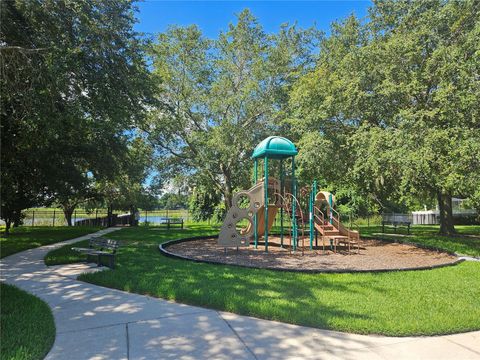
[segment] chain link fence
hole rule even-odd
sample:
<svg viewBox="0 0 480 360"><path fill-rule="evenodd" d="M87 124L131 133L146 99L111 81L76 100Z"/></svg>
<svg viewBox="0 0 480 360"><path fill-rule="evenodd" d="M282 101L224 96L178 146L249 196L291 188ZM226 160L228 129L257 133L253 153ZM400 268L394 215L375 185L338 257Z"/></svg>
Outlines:
<svg viewBox="0 0 480 360"><path fill-rule="evenodd" d="M24 211L23 226L67 226L67 221L63 212L61 209L31 209ZM190 215L188 210L154 210L150 211L142 210L139 213L139 220L140 224L145 224L152 225L165 223L167 219L178 218L176 219L182 218L185 223L192 221L192 217ZM77 225L84 220L93 219L97 220L108 217L108 213L106 209L98 209L91 211L87 211L79 209L73 212L71 220L73 226ZM128 212L120 211L114 211L113 213L117 215L128 214Z"/></svg>

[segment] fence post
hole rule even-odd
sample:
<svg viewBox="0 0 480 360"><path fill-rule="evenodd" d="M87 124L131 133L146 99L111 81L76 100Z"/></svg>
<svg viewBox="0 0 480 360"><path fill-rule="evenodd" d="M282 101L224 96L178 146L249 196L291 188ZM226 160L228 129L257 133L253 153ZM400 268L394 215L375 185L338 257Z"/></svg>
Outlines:
<svg viewBox="0 0 480 360"><path fill-rule="evenodd" d="M34 226L35 218L35 212L33 209L32 220L32 228Z"/></svg>
<svg viewBox="0 0 480 360"><path fill-rule="evenodd" d="M56 209L54 209L53 214L53 218L52 225L54 228L55 224L55 219L56 213Z"/></svg>

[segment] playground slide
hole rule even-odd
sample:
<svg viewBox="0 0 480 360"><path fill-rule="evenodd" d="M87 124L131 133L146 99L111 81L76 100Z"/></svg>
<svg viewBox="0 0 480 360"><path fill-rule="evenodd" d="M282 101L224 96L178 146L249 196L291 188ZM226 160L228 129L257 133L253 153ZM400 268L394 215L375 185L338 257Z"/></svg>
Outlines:
<svg viewBox="0 0 480 360"><path fill-rule="evenodd" d="M258 211L257 214L257 233L259 236L263 236L265 231L265 222L264 224L265 216L265 207L261 206ZM269 232L273 225L278 209L278 208L274 206L270 206L268 209L268 231L269 229ZM246 228L241 230L241 233L244 234L249 233L251 230L253 235L253 223L249 223L247 227Z"/></svg>

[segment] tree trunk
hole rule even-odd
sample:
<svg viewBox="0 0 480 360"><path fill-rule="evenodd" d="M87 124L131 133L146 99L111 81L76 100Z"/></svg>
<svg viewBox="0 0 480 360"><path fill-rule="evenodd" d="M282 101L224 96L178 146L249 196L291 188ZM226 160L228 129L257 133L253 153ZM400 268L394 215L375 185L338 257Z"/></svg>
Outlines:
<svg viewBox="0 0 480 360"><path fill-rule="evenodd" d="M138 224L137 220L136 219L137 208L133 205L130 205L130 226L137 226Z"/></svg>
<svg viewBox="0 0 480 360"><path fill-rule="evenodd" d="M454 227L453 220L452 202L452 198L451 194L444 194L438 191L437 198L439 207L440 223L440 229L439 233L442 235L453 235L457 233Z"/></svg>
<svg viewBox="0 0 480 360"><path fill-rule="evenodd" d="M113 205L112 207L111 205L107 207L107 224L108 226L106 227L111 227L112 225L113 209Z"/></svg>
<svg viewBox="0 0 480 360"><path fill-rule="evenodd" d="M224 197L224 202L226 211L228 211L232 205L232 201L233 197L231 183L230 181L226 179L226 183L225 188L223 193Z"/></svg>
<svg viewBox="0 0 480 360"><path fill-rule="evenodd" d="M12 221L8 218L9 219L5 219L6 228L5 229L5 235L7 235L8 236L10 232L11 222Z"/></svg>
<svg viewBox="0 0 480 360"><path fill-rule="evenodd" d="M229 170L222 165L221 164L220 168L223 174L224 179L225 181L225 185L223 189L223 193L224 199L225 210L228 211L232 205L232 200L233 196L232 191L232 185L231 174Z"/></svg>
<svg viewBox="0 0 480 360"><path fill-rule="evenodd" d="M62 205L62 209L68 226L72 226L72 217L75 207L63 206Z"/></svg>

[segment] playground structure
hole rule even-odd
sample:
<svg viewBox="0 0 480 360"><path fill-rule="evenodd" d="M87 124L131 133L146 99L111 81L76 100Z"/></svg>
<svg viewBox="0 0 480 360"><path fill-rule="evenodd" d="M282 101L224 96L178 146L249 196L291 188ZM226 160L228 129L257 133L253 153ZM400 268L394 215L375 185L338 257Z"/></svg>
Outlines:
<svg viewBox="0 0 480 360"><path fill-rule="evenodd" d="M275 218L279 213L280 219L280 248L289 248L291 252L296 252L300 246L303 255L306 241L309 245L309 249L318 248L318 237L321 237L323 252L325 252L325 245L335 252L338 245L345 245L350 253L351 246L359 248L359 232L351 230L342 224L340 220L340 215L335 209L335 196L327 191L317 191L317 185L315 180L310 188L306 187L299 190L297 180L295 176L295 157L299 152L289 139L277 136L270 136L258 144L252 155L254 162L254 184L250 189L236 193L233 198L232 206L227 213L218 238L217 244L224 247L249 247L253 238L254 249L258 248L260 236L263 238L265 252L268 252L269 240L269 234L273 226ZM279 179L270 176L269 168L270 164L274 165L272 160L279 160L276 169L279 174ZM258 177L261 160L263 164L263 178ZM289 239L287 245L285 240L286 235ZM243 226L246 219L247 225Z"/></svg>

